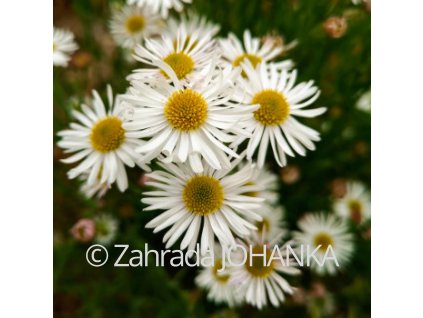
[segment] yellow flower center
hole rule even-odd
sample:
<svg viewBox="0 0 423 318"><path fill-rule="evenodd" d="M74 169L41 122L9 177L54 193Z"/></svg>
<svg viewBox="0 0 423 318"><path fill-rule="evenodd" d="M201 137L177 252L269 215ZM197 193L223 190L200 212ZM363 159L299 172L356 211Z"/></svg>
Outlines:
<svg viewBox="0 0 423 318"><path fill-rule="evenodd" d="M103 221L99 221L97 222L96 223L96 230L97 234L101 235L102 236L107 236L110 232L110 230L107 223Z"/></svg>
<svg viewBox="0 0 423 318"><path fill-rule="evenodd" d="M188 181L184 188L182 196L186 207L190 212L203 216L212 214L222 207L224 200L224 190L219 180L215 179L214 177L201 175L197 175L188 180Z"/></svg>
<svg viewBox="0 0 423 318"><path fill-rule="evenodd" d="M350 200L348 204L350 212L350 216L352 220L358 223L360 223L362 219L362 212L363 208L361 202L357 200Z"/></svg>
<svg viewBox="0 0 423 318"><path fill-rule="evenodd" d="M262 58L256 55L245 53L236 58L233 62L232 64L234 68L235 67L240 66L242 62L246 59L248 59L251 63L254 68L262 61ZM241 74L244 78L248 76L247 75L243 70Z"/></svg>
<svg viewBox="0 0 423 318"><path fill-rule="evenodd" d="M140 32L144 27L145 23L144 17L143 16L136 14L138 15L133 15L128 17L125 23L126 28L128 32L132 34Z"/></svg>
<svg viewBox="0 0 423 318"><path fill-rule="evenodd" d="M188 74L192 72L194 68L194 62L192 58L188 55L183 52L178 52L180 53L172 53L166 56L163 60L165 62L171 67L176 74L179 80L183 78ZM168 76L162 69L161 72L167 79L169 77Z"/></svg>
<svg viewBox="0 0 423 318"><path fill-rule="evenodd" d="M269 264L270 256L271 258L272 251L262 245L257 245L252 248L253 254L263 254L266 250L266 256L264 257L263 255L253 256L248 252L247 260L245 266L248 272L253 276L263 278L268 277L272 272L274 268L273 261ZM252 258L251 263L250 267L250 259Z"/></svg>
<svg viewBox="0 0 423 318"><path fill-rule="evenodd" d="M206 122L208 115L208 104L201 94L191 89L187 89L183 90L175 91L169 98L164 108L164 115L171 126L176 129L186 132L198 129Z"/></svg>
<svg viewBox="0 0 423 318"><path fill-rule="evenodd" d="M263 233L264 230L267 234L268 232L270 227L270 223L268 219L264 218L263 217L262 221L258 221L256 222L256 226L258 230L259 233Z"/></svg>
<svg viewBox="0 0 423 318"><path fill-rule="evenodd" d="M254 118L259 122L265 126L274 126L282 124L289 117L290 107L283 94L279 92L272 89L265 89L256 94L253 98L251 102L253 104L259 104L260 108L254 112Z"/></svg>
<svg viewBox="0 0 423 318"><path fill-rule="evenodd" d="M120 146L125 140L125 131L122 127L122 121L118 118L114 116L110 116L100 120L92 127L90 137L90 141L93 148L98 151L104 153L112 151L120 147Z"/></svg>
<svg viewBox="0 0 423 318"><path fill-rule="evenodd" d="M247 59L250 61L254 68L262 61L262 58L256 55L252 54L244 53L236 58L233 62L232 65L235 67L240 66L241 63L246 59Z"/></svg>
<svg viewBox="0 0 423 318"><path fill-rule="evenodd" d="M213 274L217 281L224 283L225 283L229 280L230 276L230 275L224 273L224 271L219 272L217 271L222 269L222 259L216 259L212 270Z"/></svg>
<svg viewBox="0 0 423 318"><path fill-rule="evenodd" d="M53 41L53 52L55 52L57 48L57 44Z"/></svg>
<svg viewBox="0 0 423 318"><path fill-rule="evenodd" d="M315 247L321 245L321 249L325 252L329 245L334 246L334 242L332 236L327 233L323 232L319 233L314 237L314 243Z"/></svg>

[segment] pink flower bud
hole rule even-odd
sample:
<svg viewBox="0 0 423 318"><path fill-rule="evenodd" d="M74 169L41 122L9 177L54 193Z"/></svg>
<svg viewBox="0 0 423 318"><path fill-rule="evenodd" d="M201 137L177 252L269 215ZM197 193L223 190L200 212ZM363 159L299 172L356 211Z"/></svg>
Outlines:
<svg viewBox="0 0 423 318"><path fill-rule="evenodd" d="M343 36L347 29L347 20L343 17L330 17L325 21L323 25L324 29L329 36L333 38L339 38Z"/></svg>
<svg viewBox="0 0 423 318"><path fill-rule="evenodd" d="M143 173L144 174L141 174L138 180L138 184L142 187L145 187L147 182L150 181L150 178Z"/></svg>
<svg viewBox="0 0 423 318"><path fill-rule="evenodd" d="M288 185L296 183L299 179L301 175L300 169L297 166L293 165L289 165L283 168L282 167L280 174L283 182Z"/></svg>
<svg viewBox="0 0 423 318"><path fill-rule="evenodd" d="M94 237L96 232L95 222L90 219L84 218L79 220L75 223L75 225L71 228L70 232L75 239L81 242L87 242L91 241Z"/></svg>

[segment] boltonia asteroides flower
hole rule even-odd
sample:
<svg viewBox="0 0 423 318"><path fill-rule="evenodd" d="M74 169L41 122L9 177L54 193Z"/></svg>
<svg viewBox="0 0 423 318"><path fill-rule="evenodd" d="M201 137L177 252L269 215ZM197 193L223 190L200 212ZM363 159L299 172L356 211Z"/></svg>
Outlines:
<svg viewBox="0 0 423 318"><path fill-rule="evenodd" d="M80 112L75 110L72 113L79 123L70 123L70 129L61 131L57 134L63 138L57 144L68 153L76 153L62 161L66 163L72 164L82 160L80 164L73 168L68 173L68 177L72 179L81 175L87 178L86 182L87 186L93 186L96 184L105 184L110 185L116 181L120 191L126 190L128 183L125 166L134 167L136 164L145 169L149 169L140 160L140 156L134 152L134 148L144 144L134 134L123 127L123 125L127 120L125 117L125 109L120 102L118 97L114 103L111 87L108 85L108 93L109 111L107 111L99 94L94 89L93 93L92 108L82 103Z"/></svg>
<svg viewBox="0 0 423 318"><path fill-rule="evenodd" d="M107 245L111 243L115 238L117 234L119 225L118 220L112 216L108 214L102 214L94 218L96 226L96 230L95 241L100 244Z"/></svg>
<svg viewBox="0 0 423 318"><path fill-rule="evenodd" d="M112 18L110 22L110 27L111 33L116 43L126 48L133 48L136 44L140 44L144 38L148 38L159 34L163 26L163 22L159 16L153 13L149 7L145 7L141 8L137 6L125 6L122 8L115 8L112 14Z"/></svg>
<svg viewBox="0 0 423 318"><path fill-rule="evenodd" d="M235 67L242 65L242 62L249 61L255 67L262 62L269 62L275 59L284 51L284 47L279 45L275 45L275 41L268 38L265 38L262 44L259 38L252 37L250 31L246 30L243 35L243 43L233 34L231 32L226 39L220 39L219 42L222 54L222 59L225 64L230 64ZM289 68L293 66L292 61L288 60L274 63L280 68Z"/></svg>
<svg viewBox="0 0 423 318"><path fill-rule="evenodd" d="M344 222L333 215L327 215L321 213L317 214L308 214L298 221L298 226L301 232L295 232L294 237L295 241L306 249L308 245L311 251L320 246L315 256L319 262L311 261L311 269L315 271L319 274L327 274L334 275L338 269L342 269L348 262L353 251L352 235L348 231L348 227ZM336 261L326 259L325 255L332 257L334 254L339 265L337 268ZM332 249L333 253L328 251L329 245Z"/></svg>
<svg viewBox="0 0 423 318"><path fill-rule="evenodd" d="M210 37L203 37L202 30L195 30L194 32L188 33L183 24L178 28L176 38L167 34L163 34L161 39L146 39L144 45L136 45L134 58L143 63L151 66L154 68L143 68L135 70L128 78L130 80L138 79L143 80L150 77L171 79L165 70L158 66L160 62L165 64L172 68L178 79L183 81L193 82L204 77L203 71L205 67L209 65L217 53L213 49L216 43Z"/></svg>
<svg viewBox="0 0 423 318"><path fill-rule="evenodd" d="M239 237L246 237L256 228L250 221L258 221L262 219L255 211L261 207L262 199L243 195L245 185L250 179L253 173L251 165L247 165L235 173L234 169L241 159L235 159L230 169L215 170L203 161L204 172L199 174L194 172L188 164L158 163L166 171L155 171L147 175L150 180L146 184L154 187L158 190L145 192L142 202L149 206L143 210L166 210L147 224L146 227L153 228L157 232L169 227L163 238L167 248L173 245L179 238L183 237L180 247L184 251L189 245L189 250L193 250L199 235L201 252L204 253L208 250L213 250L215 235L222 246L233 246L235 242L234 234Z"/></svg>
<svg viewBox="0 0 423 318"><path fill-rule="evenodd" d="M287 162L286 155L295 156L294 151L305 157L306 149L315 150L314 142L320 140L318 132L300 123L295 117L315 117L325 112L327 108L303 109L313 103L319 96L320 92L312 80L295 85L297 74L295 70L291 73L285 70L278 70L277 66L271 64L267 67L263 62L255 68L248 61L242 64L248 78L238 77L240 90L234 99L241 103L260 106L255 110L253 118L250 122L252 136L247 145L247 158L251 159L258 148L258 156L257 160L259 168L263 166L265 159L269 142L273 150L274 157L280 166L285 166ZM244 140L240 139L238 143Z"/></svg>
<svg viewBox="0 0 423 318"><path fill-rule="evenodd" d="M278 179L277 175L270 171L265 167L260 169L255 166L254 173L252 179L246 186L248 186L248 191L245 193L246 195L260 197L265 199L265 203L269 205L273 205L277 203L278 199Z"/></svg>
<svg viewBox="0 0 423 318"><path fill-rule="evenodd" d="M66 30L60 29L53 27L53 65L58 66L66 67L67 66L72 54L78 49L78 45L76 43L74 39L74 34L71 32Z"/></svg>
<svg viewBox="0 0 423 318"><path fill-rule="evenodd" d="M240 246L232 256L233 264L242 264L238 266L233 266L230 283L236 286L237 293L243 294L246 302L260 309L267 305L269 301L273 306L277 307L285 301L285 294L293 294L294 290L285 277L299 275L301 271L297 268L297 264L293 258L289 257L289 262L287 255L287 247L291 242L275 247L275 241L264 241L254 234L252 241L247 243L242 241L240 245L245 249L246 253L242 253Z"/></svg>
<svg viewBox="0 0 423 318"><path fill-rule="evenodd" d="M141 7L148 7L155 13L160 13L163 18L167 18L169 13L169 10L174 9L178 12L181 12L183 9L183 3L190 3L193 1L191 0L127 0L128 4L136 4Z"/></svg>
<svg viewBox="0 0 423 318"><path fill-rule="evenodd" d="M206 266L202 268L199 274L195 279L196 284L207 291L207 298L212 301L218 304L224 303L230 306L228 307L233 307L242 303L243 299L242 294L237 292L235 287L230 281L232 269L227 259L226 254L222 254L222 250L221 245L215 244L213 256L213 264L209 264L212 266ZM221 259L225 256L225 260Z"/></svg>
<svg viewBox="0 0 423 318"><path fill-rule="evenodd" d="M357 109L367 113L370 113L371 111L371 91L369 88L369 90L361 95L357 101L355 106L356 106Z"/></svg>
<svg viewBox="0 0 423 318"><path fill-rule="evenodd" d="M346 193L342 198L336 199L333 206L334 212L344 219L349 219L359 224L363 223L370 219L370 212L371 208L370 201L370 194L365 185L360 182L355 181L351 181L346 183Z"/></svg>
<svg viewBox="0 0 423 318"><path fill-rule="evenodd" d="M283 238L289 233L284 226L285 226L284 220L285 212L284 208L280 206L275 207L269 205L265 203L262 207L257 213L262 217L262 220L256 222L256 226L258 230L257 233L258 236L266 240L271 241L277 239Z"/></svg>
<svg viewBox="0 0 423 318"><path fill-rule="evenodd" d="M213 169L230 168L231 164L227 156L237 157L236 153L224 144L233 142L241 136L251 136L245 131L246 123L253 117L249 107L241 107L230 102L233 90L232 83L239 74L239 69L232 70L229 66L226 70L219 71L215 70L216 59L211 65L210 69L201 82L197 82L195 86L189 87L183 86L171 68L165 63L159 64L172 79L173 85L164 79L155 81L148 85L141 81L133 81L128 93L122 97L135 108L134 120L125 126L131 129L139 129L137 137L149 139L145 145L139 147L135 150L145 156L145 160L151 160L162 154L166 157L168 161L181 162L188 161L195 172L203 171L202 157Z"/></svg>

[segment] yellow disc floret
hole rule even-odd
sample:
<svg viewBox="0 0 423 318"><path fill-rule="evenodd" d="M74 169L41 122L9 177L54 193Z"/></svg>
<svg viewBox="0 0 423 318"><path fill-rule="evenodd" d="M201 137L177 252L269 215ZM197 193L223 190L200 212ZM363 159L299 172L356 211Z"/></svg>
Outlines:
<svg viewBox="0 0 423 318"><path fill-rule="evenodd" d="M232 65L235 67L240 66L241 63L246 59L248 59L251 63L254 68L262 61L262 58L256 55L251 54L247 53L244 53L236 58L233 62Z"/></svg>
<svg viewBox="0 0 423 318"><path fill-rule="evenodd" d="M166 56L163 60L166 63L172 68L178 78L179 79L183 79L183 78L194 70L194 60L188 55L183 52L180 52L176 53L172 53ZM168 76L165 72L161 71L162 74L167 78L168 78Z"/></svg>
<svg viewBox="0 0 423 318"><path fill-rule="evenodd" d="M92 147L96 150L100 152L105 153L112 151L120 147L120 146L125 140L125 131L122 127L122 121L118 118L114 116L110 116L100 120L92 127L90 136L90 140Z"/></svg>
<svg viewBox="0 0 423 318"><path fill-rule="evenodd" d="M144 27L145 23L144 17L140 15L133 15L129 17L128 17L125 23L126 28L128 32L132 34L140 32Z"/></svg>
<svg viewBox="0 0 423 318"><path fill-rule="evenodd" d="M322 250L324 250L325 251L328 247L330 244L333 248L334 244L334 242L332 237L330 234L323 232L319 233L314 237L314 243L315 247L321 245Z"/></svg>
<svg viewBox="0 0 423 318"><path fill-rule="evenodd" d="M222 282L220 283L225 283L229 280L230 276L231 275L226 274L222 268L222 259L216 259L214 265L212 269L213 275L217 281ZM221 270L220 272L218 271Z"/></svg>
<svg viewBox="0 0 423 318"><path fill-rule="evenodd" d="M273 260L269 265L269 262L272 252L271 250L262 245L256 245L251 248L253 254L263 254L261 255L253 256L249 253L246 261L245 266L247 270L252 276L257 277L264 278L269 276L272 272L274 268ZM266 254L264 257L264 251ZM249 264L251 259L251 265Z"/></svg>
<svg viewBox="0 0 423 318"><path fill-rule="evenodd" d="M213 214L222 207L224 200L224 190L219 180L215 179L214 177L202 175L197 175L189 179L184 188L182 196L186 207L190 212L203 216Z"/></svg>
<svg viewBox="0 0 423 318"><path fill-rule="evenodd" d="M261 57L260 57L256 55L246 53L239 56L234 60L232 64L234 68L235 67L240 66L242 62L246 60L246 59L249 60L254 68L262 61ZM241 74L245 79L247 76L247 75L243 70Z"/></svg>
<svg viewBox="0 0 423 318"><path fill-rule="evenodd" d="M267 218L263 218L262 221L257 221L255 225L256 225L257 228L259 233L267 233L269 232L270 224L269 220Z"/></svg>
<svg viewBox="0 0 423 318"><path fill-rule="evenodd" d="M289 105L284 96L279 92L275 90L271 89L265 89L256 94L253 98L251 102L253 104L259 104L260 108L254 112L254 118L259 122L265 126L274 126L282 124L289 117L290 109Z"/></svg>
<svg viewBox="0 0 423 318"><path fill-rule="evenodd" d="M176 129L181 131L186 132L198 129L206 122L208 115L208 104L201 94L191 89L187 89L176 91L171 95L166 103L164 110L164 115L171 126Z"/></svg>
<svg viewBox="0 0 423 318"><path fill-rule="evenodd" d="M356 200L351 200L348 202L348 206L350 211L350 216L352 220L358 223L359 223L362 221L362 217L363 207L360 201Z"/></svg>

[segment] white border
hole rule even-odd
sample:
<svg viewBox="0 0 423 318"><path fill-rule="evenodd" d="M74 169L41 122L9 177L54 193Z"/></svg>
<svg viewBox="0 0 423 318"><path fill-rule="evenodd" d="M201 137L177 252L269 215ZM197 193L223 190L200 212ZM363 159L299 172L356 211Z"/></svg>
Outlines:
<svg viewBox="0 0 423 318"><path fill-rule="evenodd" d="M52 272L52 135L53 128L52 123L52 1L13 1L2 1L0 24L1 49L0 54L1 100L0 141L1 145L0 160L1 208L0 253L0 292L2 296L0 311L0 317L51 317L53 312L52 291L53 287Z"/></svg>
<svg viewBox="0 0 423 318"><path fill-rule="evenodd" d="M423 240L423 148L423 100L423 46L421 33L423 29L422 6L411 5L411 1L395 1L373 1L372 6L372 317L423 317L422 296L422 271L421 266L423 258L419 246Z"/></svg>
<svg viewBox="0 0 423 318"><path fill-rule="evenodd" d="M51 42L52 32L52 1L7 1L2 7L0 23L0 36L2 43L0 62L2 119L0 127L1 145L1 204L2 226L0 237L2 245L0 267L0 286L2 297L0 317L52 316L52 80ZM423 312L421 301L422 276L420 267L423 258L420 249L423 233L423 167L423 132L423 103L421 98L423 91L423 49L421 32L423 26L422 9L410 6L411 1L372 1L372 212L372 317L416 317Z"/></svg>

